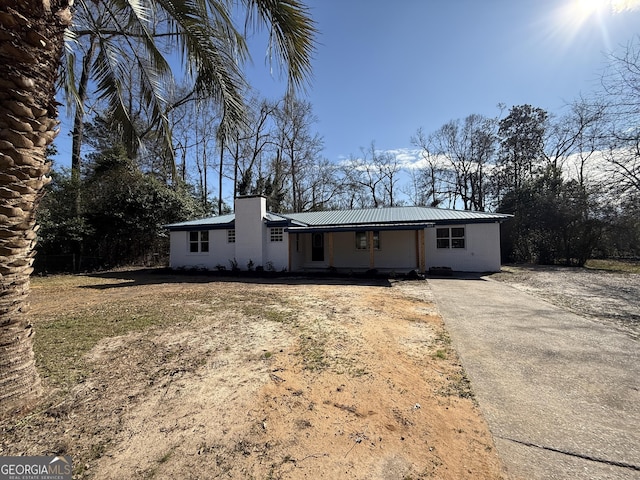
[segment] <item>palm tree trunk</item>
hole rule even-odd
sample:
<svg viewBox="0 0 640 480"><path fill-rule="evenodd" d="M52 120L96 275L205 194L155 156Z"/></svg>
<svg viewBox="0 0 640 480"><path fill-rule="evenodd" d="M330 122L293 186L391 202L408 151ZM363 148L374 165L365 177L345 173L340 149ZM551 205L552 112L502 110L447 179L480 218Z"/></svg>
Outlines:
<svg viewBox="0 0 640 480"><path fill-rule="evenodd" d="M32 347L33 328L28 317L28 297L36 237L35 211L45 185L49 180L47 176L50 166L46 159L45 150L57 133L57 109L55 99L55 83L62 53L64 29L71 23L69 0L0 0L0 417L33 406L41 392L40 380L36 369Z"/></svg>

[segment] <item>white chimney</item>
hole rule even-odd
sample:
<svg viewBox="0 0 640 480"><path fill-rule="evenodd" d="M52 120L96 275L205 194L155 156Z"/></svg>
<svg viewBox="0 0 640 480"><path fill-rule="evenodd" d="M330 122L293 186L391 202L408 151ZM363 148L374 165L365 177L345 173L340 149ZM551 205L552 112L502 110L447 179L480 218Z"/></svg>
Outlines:
<svg viewBox="0 0 640 480"><path fill-rule="evenodd" d="M252 261L254 266L263 265L263 258L265 250L266 230L265 220L266 214L266 197L259 195L253 196L244 196L235 198L235 227L236 241L235 246L237 263L240 269L245 270L249 262Z"/></svg>

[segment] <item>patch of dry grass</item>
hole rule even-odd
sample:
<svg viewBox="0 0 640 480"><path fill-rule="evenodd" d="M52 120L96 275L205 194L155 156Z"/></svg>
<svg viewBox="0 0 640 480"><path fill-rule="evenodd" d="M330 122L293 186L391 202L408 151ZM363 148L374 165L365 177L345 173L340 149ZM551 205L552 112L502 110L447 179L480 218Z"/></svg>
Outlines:
<svg viewBox="0 0 640 480"><path fill-rule="evenodd" d="M636 261L605 260L593 259L587 261L585 268L595 270L601 270L618 273L631 273L640 274L640 262Z"/></svg>

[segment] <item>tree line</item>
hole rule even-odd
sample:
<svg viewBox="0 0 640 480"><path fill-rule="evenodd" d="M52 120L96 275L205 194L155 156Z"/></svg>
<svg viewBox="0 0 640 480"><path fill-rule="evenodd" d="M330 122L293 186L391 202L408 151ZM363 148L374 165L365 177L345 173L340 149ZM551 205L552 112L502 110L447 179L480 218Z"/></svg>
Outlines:
<svg viewBox="0 0 640 480"><path fill-rule="evenodd" d="M263 99L248 91L244 120L231 130L224 123L224 110L208 95L184 84L173 89L166 108L166 127L170 137L153 127L158 123L146 109L141 89L131 88L126 94L134 112L138 134L134 149L121 129L113 129L112 111L97 99L92 107L97 113L79 129L75 125L72 171L55 170L53 186L41 209L41 255L71 254L97 258L107 266L153 258L167 249L163 223L227 213L233 207L224 201L247 193L267 196L269 209L275 213L411 205L511 213L515 217L502 226L504 261L579 264L594 256L638 257L640 245L640 147L638 77L638 41L629 45L622 56L613 55L600 92L567 105L558 116L531 105L498 106L498 113L492 117L476 114L449 121L431 133L419 127L410 138L415 161L403 164L394 153L377 149L374 141L345 160L333 162L323 157L323 139L315 130L316 119L309 101L289 95L277 100ZM84 55L95 55L89 43Z"/></svg>

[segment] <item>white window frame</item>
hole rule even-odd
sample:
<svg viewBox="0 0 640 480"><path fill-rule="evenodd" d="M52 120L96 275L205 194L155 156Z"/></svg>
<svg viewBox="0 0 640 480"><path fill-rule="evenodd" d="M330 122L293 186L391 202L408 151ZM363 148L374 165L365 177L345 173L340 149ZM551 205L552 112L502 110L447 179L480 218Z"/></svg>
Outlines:
<svg viewBox="0 0 640 480"><path fill-rule="evenodd" d="M271 227L270 230L270 242L283 242L284 240L284 228L282 227Z"/></svg>
<svg viewBox="0 0 640 480"><path fill-rule="evenodd" d="M232 244L232 243L236 243L236 233L235 229L228 229L227 232L227 243Z"/></svg>
<svg viewBox="0 0 640 480"><path fill-rule="evenodd" d="M210 244L210 234L208 230L203 230L201 231L191 231L187 232L187 241L188 249L189 253L194 254L208 254L210 250L209 248Z"/></svg>
<svg viewBox="0 0 640 480"><path fill-rule="evenodd" d="M436 228L436 249L466 249L466 230L464 226L460 227L440 227Z"/></svg>
<svg viewBox="0 0 640 480"><path fill-rule="evenodd" d="M380 238L380 231L361 231L359 232L355 232L355 246L356 250L363 251L369 250L369 233L372 232L373 240L373 246L374 250L380 250L381 245Z"/></svg>

